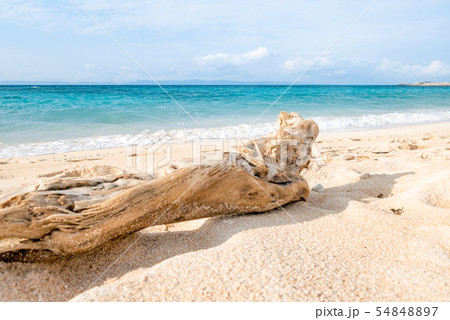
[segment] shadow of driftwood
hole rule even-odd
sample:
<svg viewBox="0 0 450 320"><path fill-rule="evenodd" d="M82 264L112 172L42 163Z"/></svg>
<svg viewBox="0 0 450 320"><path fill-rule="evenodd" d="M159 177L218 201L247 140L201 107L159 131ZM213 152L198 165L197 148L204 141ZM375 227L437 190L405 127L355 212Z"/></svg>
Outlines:
<svg viewBox="0 0 450 320"><path fill-rule="evenodd" d="M124 237L111 241L100 248L75 256L59 258L49 262L27 263L12 263L0 262L0 281L2 285L1 291L8 292L9 300L13 291L14 300L68 300L94 286L102 284L107 279L118 278L131 271L140 268L149 268L169 258L186 253L215 247L223 243L239 232L251 229L286 225L308 221L330 214L336 214L346 209L350 201L364 201L375 198L380 194L389 196L396 179L413 172L405 172L391 175L374 175L367 179L327 189L322 193L312 192L309 201L291 204L284 207L289 215L279 208L266 213L226 216L207 219L198 229L187 231L152 232L152 228ZM28 274L32 274L33 278L29 285L33 287L34 291L26 285L10 287L16 281L23 284L23 280ZM0 293L0 301L4 294Z"/></svg>

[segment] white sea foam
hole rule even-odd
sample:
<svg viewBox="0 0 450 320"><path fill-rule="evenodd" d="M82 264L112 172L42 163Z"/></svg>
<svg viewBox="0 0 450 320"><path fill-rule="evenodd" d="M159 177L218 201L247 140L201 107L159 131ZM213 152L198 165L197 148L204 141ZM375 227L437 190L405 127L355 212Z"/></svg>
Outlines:
<svg viewBox="0 0 450 320"><path fill-rule="evenodd" d="M59 153L74 151L98 149L128 146L135 143L136 139L141 138L138 143L148 145L167 142L185 142L197 139L234 138L255 138L260 137L276 129L276 123L265 123L253 125L245 124L214 128L183 129L175 130L162 130L155 132L142 132L135 135L116 135L91 137L36 143L27 143L15 145L5 145L0 143L0 158L8 158ZM427 112L399 112L376 115L372 114L352 117L312 117L318 124L322 132L356 130L368 128L374 128L444 121L450 121L450 110Z"/></svg>
<svg viewBox="0 0 450 320"><path fill-rule="evenodd" d="M376 128L405 125L425 123L446 121L450 121L450 110L442 110L438 111L434 110L419 112L396 112L377 115L373 114L351 117L317 117L313 118L318 124L322 132L323 131L340 131L355 130L369 128Z"/></svg>

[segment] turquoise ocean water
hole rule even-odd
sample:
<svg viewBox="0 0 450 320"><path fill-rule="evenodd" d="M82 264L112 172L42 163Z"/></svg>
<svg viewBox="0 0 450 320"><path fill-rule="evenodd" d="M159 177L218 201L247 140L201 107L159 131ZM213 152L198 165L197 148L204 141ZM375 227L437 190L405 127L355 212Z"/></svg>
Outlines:
<svg viewBox="0 0 450 320"><path fill-rule="evenodd" d="M450 87L363 86L294 86L255 123L259 116L286 90L287 86L166 86L165 88L182 107L198 122L196 123L157 86L0 86L0 158L4 158L126 145L132 135L144 129L152 130L155 139L171 139L175 141L185 141L191 138L258 137L274 129L276 116L280 111L297 112L306 118L311 118L317 121L322 131L358 130L369 128L388 127L419 123L450 121Z"/></svg>

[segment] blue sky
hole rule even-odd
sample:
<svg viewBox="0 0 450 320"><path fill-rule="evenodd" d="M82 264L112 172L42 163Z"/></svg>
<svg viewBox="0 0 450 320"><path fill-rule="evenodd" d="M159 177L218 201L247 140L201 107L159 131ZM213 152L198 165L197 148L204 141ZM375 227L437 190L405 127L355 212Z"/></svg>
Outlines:
<svg viewBox="0 0 450 320"><path fill-rule="evenodd" d="M186 80L191 79L253 81L294 81L374 0L358 0L232 1L175 1L77 0L148 72L158 80ZM450 0L379 0L316 64L299 82L325 84L392 84L417 81L450 81ZM76 4L74 0L54 1L32 0L0 0L0 81L102 81L125 82L148 79L147 75L128 57L115 44Z"/></svg>

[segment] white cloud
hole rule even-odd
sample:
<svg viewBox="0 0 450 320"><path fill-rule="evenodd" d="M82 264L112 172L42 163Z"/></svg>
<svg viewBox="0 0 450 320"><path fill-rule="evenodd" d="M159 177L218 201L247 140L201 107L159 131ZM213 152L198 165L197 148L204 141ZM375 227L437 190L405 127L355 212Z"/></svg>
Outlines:
<svg viewBox="0 0 450 320"><path fill-rule="evenodd" d="M416 65L405 65L401 66L401 71L407 73L417 73L425 75L437 75L435 76L449 75L450 73L450 65L446 64L441 61L435 60L430 63L430 64L426 66Z"/></svg>
<svg viewBox="0 0 450 320"><path fill-rule="evenodd" d="M257 49L241 54L233 54L223 53L211 54L201 57L193 59L198 63L201 64L211 64L234 65L240 65L256 61L261 59L269 55L269 50L265 47L258 47Z"/></svg>
<svg viewBox="0 0 450 320"><path fill-rule="evenodd" d="M285 69L290 72L295 72L299 71L304 70L314 64L314 67L324 67L331 66L336 63L333 59L326 57L322 57L314 59L307 58L303 57L294 57L296 58L291 58L285 61L283 65L284 69Z"/></svg>
<svg viewBox="0 0 450 320"><path fill-rule="evenodd" d="M450 75L450 65L445 63L441 61L436 60L432 61L429 65L404 65L396 61L392 61L388 59L383 59L380 65L377 67L379 70L395 72L407 74L426 75L437 76L441 76Z"/></svg>
<svg viewBox="0 0 450 320"><path fill-rule="evenodd" d="M400 63L396 61L392 61L388 59L382 59L381 63L377 68L377 69L382 70L392 70L396 68L400 65Z"/></svg>
<svg viewBox="0 0 450 320"><path fill-rule="evenodd" d="M10 0L2 0L0 3L0 17L8 19L16 20L22 22L39 22L44 21L51 18L48 11L39 4L21 0L12 1Z"/></svg>
<svg viewBox="0 0 450 320"><path fill-rule="evenodd" d="M348 58L324 57L313 59L300 56L298 57L290 58L284 62L283 67L287 72L301 72L313 65L311 70L315 71L330 72L339 69L348 68L356 72L363 67L366 67L366 71L376 70L403 75L420 76L418 75L441 76L450 75L450 65L441 61L435 60L426 65L411 65L401 64L400 62L387 59L383 59L379 62L364 58Z"/></svg>
<svg viewBox="0 0 450 320"><path fill-rule="evenodd" d="M298 57L290 58L283 63L283 67L286 71L291 72L298 72L303 71L310 67L313 70L333 70L338 68L343 72L342 68L353 66L363 66L370 65L374 63L372 60L365 58L342 58L326 56L313 58L301 56L296 56Z"/></svg>
<svg viewBox="0 0 450 320"><path fill-rule="evenodd" d="M84 68L87 70L92 70L96 68L96 64L85 64Z"/></svg>

